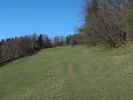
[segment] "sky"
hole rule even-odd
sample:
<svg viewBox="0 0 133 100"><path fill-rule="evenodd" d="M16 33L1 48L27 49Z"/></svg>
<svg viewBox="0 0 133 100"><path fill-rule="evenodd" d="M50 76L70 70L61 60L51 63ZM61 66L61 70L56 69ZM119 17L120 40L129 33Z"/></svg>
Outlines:
<svg viewBox="0 0 133 100"><path fill-rule="evenodd" d="M43 34L47 34L51 37L59 35L61 36L65 35L72 34L80 24L81 18L80 19L82 3L83 0L0 0L0 39L3 38L5 38L17 36L21 36L33 33Z"/></svg>

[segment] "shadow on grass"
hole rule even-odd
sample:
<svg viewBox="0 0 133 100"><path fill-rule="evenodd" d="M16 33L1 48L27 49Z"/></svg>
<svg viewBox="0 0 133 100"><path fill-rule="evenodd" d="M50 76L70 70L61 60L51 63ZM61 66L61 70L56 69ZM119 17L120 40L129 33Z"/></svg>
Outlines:
<svg viewBox="0 0 133 100"><path fill-rule="evenodd" d="M38 52L35 52L35 53L22 56L12 59L11 59L4 61L0 62L0 68L3 67L8 64L12 63L12 62L22 58L26 58L31 56L35 56L33 55L38 54L39 50Z"/></svg>

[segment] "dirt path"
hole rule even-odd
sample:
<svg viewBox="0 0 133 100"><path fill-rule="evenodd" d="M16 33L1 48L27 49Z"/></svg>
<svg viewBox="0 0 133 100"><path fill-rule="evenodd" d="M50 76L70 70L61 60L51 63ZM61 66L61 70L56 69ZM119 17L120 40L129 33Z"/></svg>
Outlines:
<svg viewBox="0 0 133 100"><path fill-rule="evenodd" d="M86 64L82 64L80 65L81 73L85 75L86 75L91 72L95 72L97 68L95 65Z"/></svg>
<svg viewBox="0 0 133 100"><path fill-rule="evenodd" d="M70 64L69 66L68 64L68 74L70 79L73 80L76 78L76 70L74 65Z"/></svg>

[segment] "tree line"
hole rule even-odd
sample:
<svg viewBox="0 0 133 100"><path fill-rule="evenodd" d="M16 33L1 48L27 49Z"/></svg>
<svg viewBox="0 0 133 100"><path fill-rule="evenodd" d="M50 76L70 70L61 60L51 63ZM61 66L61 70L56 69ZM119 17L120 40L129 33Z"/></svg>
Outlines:
<svg viewBox="0 0 133 100"><path fill-rule="evenodd" d="M85 3L86 4L84 16L84 24L79 30L79 35L81 36L81 40L83 40L85 44L90 45L97 45L101 44L107 46L114 47L112 48L117 48L122 46L126 44L128 40L133 40L133 0L86 0Z"/></svg>
<svg viewBox="0 0 133 100"><path fill-rule="evenodd" d="M60 46L70 45L74 45L78 44L78 40L77 42L76 37L78 35L73 34L75 35L69 35L65 37L57 36L54 38L50 38L46 35L40 34L41 35L32 34L34 35L24 36L20 37L10 38L3 40L0 41L0 64L4 64L8 62L12 61L18 58L28 56L36 53L42 49L48 48L52 48Z"/></svg>

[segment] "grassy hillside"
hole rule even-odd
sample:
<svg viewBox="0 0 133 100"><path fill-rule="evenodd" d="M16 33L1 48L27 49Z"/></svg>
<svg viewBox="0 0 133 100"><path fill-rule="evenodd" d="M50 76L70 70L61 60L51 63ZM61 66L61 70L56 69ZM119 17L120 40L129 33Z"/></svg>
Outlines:
<svg viewBox="0 0 133 100"><path fill-rule="evenodd" d="M127 48L122 48L113 50L102 48L93 47L89 49L85 47L78 46L76 47L66 47L50 49L43 50L36 55L18 60L11 63L0 68L0 100L133 100L133 49L132 45Z"/></svg>

